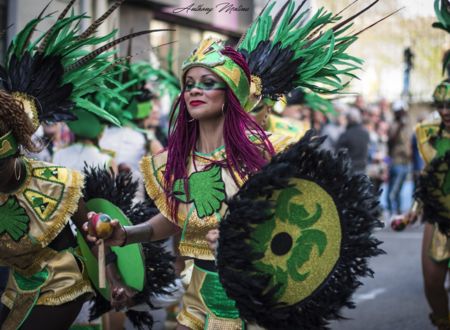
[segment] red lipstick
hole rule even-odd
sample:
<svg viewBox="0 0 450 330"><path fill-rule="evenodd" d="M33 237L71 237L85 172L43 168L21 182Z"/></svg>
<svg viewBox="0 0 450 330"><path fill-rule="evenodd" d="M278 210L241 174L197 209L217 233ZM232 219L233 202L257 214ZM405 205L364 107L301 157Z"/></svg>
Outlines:
<svg viewBox="0 0 450 330"><path fill-rule="evenodd" d="M190 103L190 105L195 107L206 103L204 101L196 100L192 100L194 101L190 101L189 105Z"/></svg>

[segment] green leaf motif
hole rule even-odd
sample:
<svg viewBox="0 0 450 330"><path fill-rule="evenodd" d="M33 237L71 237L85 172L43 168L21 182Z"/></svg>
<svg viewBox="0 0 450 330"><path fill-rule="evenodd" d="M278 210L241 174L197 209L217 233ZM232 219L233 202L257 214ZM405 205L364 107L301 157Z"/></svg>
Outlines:
<svg viewBox="0 0 450 330"><path fill-rule="evenodd" d="M186 192L185 185L183 179L179 179L174 182L173 191L175 198L184 203L189 203L193 202L199 217L202 218L206 216L210 216L221 209L222 202L226 199L225 189L225 185L222 179L221 167L217 166L213 166L206 171L194 172L188 179L188 192Z"/></svg>
<svg viewBox="0 0 450 330"><path fill-rule="evenodd" d="M25 209L20 205L15 197L11 197L2 205L0 205L0 236L6 232L14 241L18 241L25 236L28 231L29 224L30 220L27 214Z"/></svg>
<svg viewBox="0 0 450 330"><path fill-rule="evenodd" d="M322 213L322 207L318 204L316 204L316 210L314 214L310 215L309 214L305 209L303 205L293 204L291 204L290 207L289 219L295 219L295 221L300 228L305 229L303 228L308 228L315 224L321 217Z"/></svg>
<svg viewBox="0 0 450 330"><path fill-rule="evenodd" d="M308 229L303 231L301 236L297 240L291 256L287 261L288 271L289 275L296 281L304 281L309 276L309 272L302 274L297 271L310 259L313 247L317 246L319 252L319 256L321 256L325 250L327 243L327 239L325 233L319 230L312 229Z"/></svg>
<svg viewBox="0 0 450 330"><path fill-rule="evenodd" d="M443 157L448 150L450 150L450 139L446 138L437 138L434 147L436 149L437 153L436 157Z"/></svg>
<svg viewBox="0 0 450 330"><path fill-rule="evenodd" d="M306 269L301 273L302 268L310 259L315 247L318 252L318 257L322 256L326 249L328 242L326 234L322 230L311 228L322 218L322 206L316 202L314 212L308 212L303 204L297 204L293 199L304 194L297 188L291 187L281 191L276 201L276 208L274 218L264 222L255 227L252 236L251 246L255 252L267 255L272 245L272 241L280 230L275 222L284 223L281 228L285 228L284 233L290 235L294 243L289 251L280 256L270 253L272 260L260 260L255 263L255 267L264 273L272 275L272 285L279 287L275 296L279 297L283 296L286 292L289 280L299 282L305 281L311 275L310 270ZM296 228L300 229L300 233L293 237L293 232L286 228Z"/></svg>
<svg viewBox="0 0 450 330"><path fill-rule="evenodd" d="M57 178L58 172L58 170L56 169L47 168L43 171L42 176L46 178L47 179L51 179L49 178L53 177Z"/></svg>

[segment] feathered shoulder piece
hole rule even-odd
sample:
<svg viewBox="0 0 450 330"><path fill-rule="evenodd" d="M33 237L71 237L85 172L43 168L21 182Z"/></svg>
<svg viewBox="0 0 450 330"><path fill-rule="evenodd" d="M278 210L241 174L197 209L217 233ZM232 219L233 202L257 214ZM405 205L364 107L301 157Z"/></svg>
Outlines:
<svg viewBox="0 0 450 330"><path fill-rule="evenodd" d="M349 54L348 47L356 41L358 33L349 33L349 29L353 24L353 20L379 1L375 1L357 13L348 18L344 19L339 14L335 15L321 8L308 18L310 10L301 10L307 1L303 1L296 9L295 1L288 0L274 16L272 12L276 1L269 1L241 39L236 49L244 55L249 65L252 76L252 83L255 87L256 95L260 94L262 98L275 100L295 88L301 87L307 92L311 92L323 94L335 94L342 90L350 79L356 77L354 73L362 65L362 60Z"/></svg>
<svg viewBox="0 0 450 330"><path fill-rule="evenodd" d="M66 17L75 0L71 0L50 28L36 39L32 41L32 36L38 24L52 15L43 15L47 7L40 13L38 17L30 21L17 35L8 47L5 64L0 67L0 88L4 89L22 102L26 111L37 129L41 121L49 122L73 120L77 118L71 111L75 104L87 111L96 113L101 109L84 97L88 94L108 87L104 83L106 77L105 73L113 63L106 58L112 53L104 53L118 44L137 36L161 30L151 30L136 32L111 41L116 31L103 36L95 36L96 30L105 20L124 0L117 0L100 18L95 21L84 31L80 31L81 20L89 18L83 14L75 15L73 11ZM86 47L92 47L105 42L106 44L91 51Z"/></svg>

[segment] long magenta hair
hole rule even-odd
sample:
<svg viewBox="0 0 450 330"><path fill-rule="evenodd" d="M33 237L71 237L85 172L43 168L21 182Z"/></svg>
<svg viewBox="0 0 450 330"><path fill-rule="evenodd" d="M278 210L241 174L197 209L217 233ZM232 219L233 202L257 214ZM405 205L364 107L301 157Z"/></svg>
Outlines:
<svg viewBox="0 0 450 330"><path fill-rule="evenodd" d="M236 183L238 183L233 171L234 169L241 179L245 181L247 177L258 171L268 162L267 155L271 156L276 152L264 131L244 109L231 89L227 87L224 111L225 118L224 123L224 138L226 157L224 166L228 168ZM187 182L188 176L187 170L188 160L192 156L199 133L198 120L191 120L184 97L184 88L174 106L175 110L178 106L179 112L173 111L170 119L167 151L168 153L166 167L164 175L165 189L171 212L171 217L177 221L176 215L180 201L174 198L172 192L173 183L179 179L184 179L185 190L188 194L188 186ZM231 47L225 47L220 53L230 58L241 67L250 82L250 71L244 57Z"/></svg>

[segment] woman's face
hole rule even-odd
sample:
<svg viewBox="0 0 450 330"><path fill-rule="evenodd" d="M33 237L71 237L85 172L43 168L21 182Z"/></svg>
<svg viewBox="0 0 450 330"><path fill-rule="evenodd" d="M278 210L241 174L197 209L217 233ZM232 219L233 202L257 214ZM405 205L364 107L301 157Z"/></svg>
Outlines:
<svg viewBox="0 0 450 330"><path fill-rule="evenodd" d="M184 98L186 102L188 111L190 115L193 119L200 120L220 118L223 115L222 108L225 102L225 95L226 85L223 80L206 68L200 67L193 67L186 72L184 86L185 84Z"/></svg>
<svg viewBox="0 0 450 330"><path fill-rule="evenodd" d="M446 129L450 129L450 108L448 104L442 104L444 105L439 105L437 108L438 111L442 121L445 126Z"/></svg>

